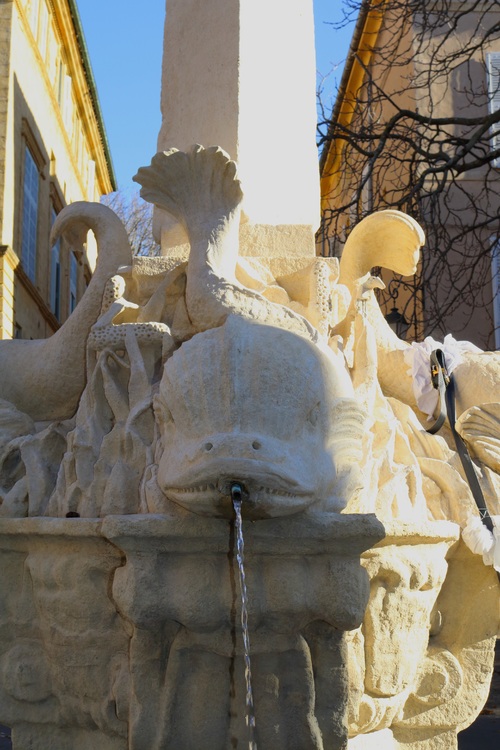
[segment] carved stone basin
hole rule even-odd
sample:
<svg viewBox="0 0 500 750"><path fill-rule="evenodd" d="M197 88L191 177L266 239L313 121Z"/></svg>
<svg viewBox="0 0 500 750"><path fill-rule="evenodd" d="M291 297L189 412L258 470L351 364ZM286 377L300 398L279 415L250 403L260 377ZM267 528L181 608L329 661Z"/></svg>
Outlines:
<svg viewBox="0 0 500 750"><path fill-rule="evenodd" d="M149 515L87 519L6 519L0 521L0 601L2 616L0 635L0 710L3 721L13 727L14 747L37 750L158 749L229 748L246 740L243 662L232 523L193 516L183 518ZM302 518L274 519L246 524L245 533L252 663L259 748L319 750L345 745L347 694L343 633L360 625L368 595L368 579L360 563L360 554L384 536L383 526L372 516L319 513ZM334 669L340 677L333 690L324 691Z"/></svg>
<svg viewBox="0 0 500 750"><path fill-rule="evenodd" d="M357 738L348 747L359 748L448 748L457 748L457 730L470 724L486 700L489 687L489 672L494 652L496 615L498 611L498 593L494 570L486 568L460 541L458 525L445 521L411 524L394 521L386 524L386 537L372 549L363 554L363 564L370 577L370 597L362 627L348 636L350 675L350 735ZM473 577L476 585L472 588L466 581Z"/></svg>

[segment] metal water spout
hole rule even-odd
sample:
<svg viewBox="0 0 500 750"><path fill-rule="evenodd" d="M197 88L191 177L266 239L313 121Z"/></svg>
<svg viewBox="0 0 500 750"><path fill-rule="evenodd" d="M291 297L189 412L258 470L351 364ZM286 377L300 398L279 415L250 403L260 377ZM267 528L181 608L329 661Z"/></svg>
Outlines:
<svg viewBox="0 0 500 750"><path fill-rule="evenodd" d="M233 482L230 487L231 497L233 503L233 507L237 502L241 508L242 499L242 495L243 491L242 486L239 482Z"/></svg>
<svg viewBox="0 0 500 750"><path fill-rule="evenodd" d="M231 498L235 512L236 522L236 536L237 552L236 556L238 565L241 597L241 622L244 651L246 694L246 722L249 732L249 750L257 750L257 745L255 739L255 719L251 669L250 642L248 622L248 600L244 562L244 541L242 523L243 485L239 482L233 481L230 488Z"/></svg>

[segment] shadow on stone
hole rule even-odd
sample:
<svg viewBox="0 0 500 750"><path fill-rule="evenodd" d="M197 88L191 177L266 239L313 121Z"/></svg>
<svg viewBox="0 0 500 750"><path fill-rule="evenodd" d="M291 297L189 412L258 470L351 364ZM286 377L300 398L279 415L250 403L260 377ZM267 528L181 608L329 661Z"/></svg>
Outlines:
<svg viewBox="0 0 500 750"><path fill-rule="evenodd" d="M0 750L12 750L11 731L9 727L0 724Z"/></svg>
<svg viewBox="0 0 500 750"><path fill-rule="evenodd" d="M493 750L500 747L500 640L497 639L495 661L495 665L489 697L484 709L473 724L458 735L458 742L459 750L477 750L479 747L482 750Z"/></svg>

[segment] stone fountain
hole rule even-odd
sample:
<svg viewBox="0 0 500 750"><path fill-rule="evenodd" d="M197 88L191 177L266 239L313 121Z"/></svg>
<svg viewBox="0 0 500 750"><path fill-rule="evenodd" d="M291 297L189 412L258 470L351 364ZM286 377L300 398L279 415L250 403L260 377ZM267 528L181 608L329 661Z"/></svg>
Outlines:
<svg viewBox="0 0 500 750"><path fill-rule="evenodd" d="M413 219L392 210L368 218L350 235L341 262L315 257L313 239L318 191L311 154L299 147L308 122L314 128L311 1L261 3L168 0L162 126L158 155L136 175L144 197L156 205L156 223L164 254L161 258L132 258L124 229L112 211L96 204L73 204L60 213L53 232L80 243L91 228L99 245L98 269L81 304L59 332L46 342L1 342L0 423L0 720L13 728L13 750L215 750L256 747L260 750L452 749L458 731L472 722L487 698L498 622L499 585L494 569L465 546L460 534L476 507L449 438L427 434L404 360L412 349L389 330L374 298L373 264L412 274L424 237ZM497 355L467 355L457 369L461 432L468 441L492 513L498 512L500 394L491 390L491 375L500 371ZM276 81L270 73L279 45L279 59L297 67L287 134L270 149L268 129L248 127L255 108L272 119ZM244 652L233 496L237 485L241 498L251 654ZM249 655L256 729L251 733L246 705ZM290 34L277 33L284 14L290 20ZM191 146L198 140L221 146ZM477 377L467 376L473 360Z"/></svg>

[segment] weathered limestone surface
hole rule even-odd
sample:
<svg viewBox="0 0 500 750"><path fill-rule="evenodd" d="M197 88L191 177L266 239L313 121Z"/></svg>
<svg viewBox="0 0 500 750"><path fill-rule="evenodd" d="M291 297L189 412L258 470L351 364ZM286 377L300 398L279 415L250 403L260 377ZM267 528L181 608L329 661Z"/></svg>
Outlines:
<svg viewBox="0 0 500 750"><path fill-rule="evenodd" d="M127 564L114 575L113 597L122 613L135 625L131 656L131 714L134 718L131 739L133 747L230 747L229 737L245 745L246 734L242 644L236 632L235 560L228 565L230 528L226 522L196 518L171 519L151 516L143 519L106 518L102 531L125 552ZM383 534L382 528L373 517L346 516L315 514L306 519L268 519L254 522L245 532L247 584L252 594L249 615L252 644L252 667L259 746L276 748L323 747L343 747L347 729L338 718L346 709L348 688L345 672L343 631L356 626L362 618L367 594L365 574L359 563L359 553ZM323 687L333 669L341 676L333 691L324 692ZM170 642L168 663L162 657L166 638ZM157 664L153 672L144 661L145 654ZM346 577L352 590L350 598L344 595ZM143 679L146 666L149 680Z"/></svg>
<svg viewBox="0 0 500 750"><path fill-rule="evenodd" d="M13 402L20 409L36 420L64 419L74 413L85 384L85 351L87 335L100 312L104 288L110 276L119 266L131 263L131 250L126 232L121 222L111 209L99 204L76 202L60 215L53 225L52 238L55 243L60 234L70 230L73 251L81 251L89 230L93 231L100 246L106 249L100 256L99 261L82 303L75 312L57 332L48 339L36 340L15 339L2 342L2 355L0 359L0 398Z"/></svg>
<svg viewBox="0 0 500 750"><path fill-rule="evenodd" d="M16 748L71 750L92 747L121 748L126 746L126 722L117 696L121 675L127 670L129 641L128 625L119 615L108 595L109 579L121 564L121 552L99 535L99 522L90 520L73 521L64 519L27 518L23 519L2 519L0 549L2 575L0 587L1 609L1 668L0 701L3 720L13 727L13 743Z"/></svg>
<svg viewBox="0 0 500 750"><path fill-rule="evenodd" d="M3 575L0 590L4 616L2 634L2 716L14 726L14 746L39 748L136 747L225 747L227 735L245 740L243 677L241 647L236 631L235 560L229 561L231 527L226 521L152 515L108 517L103 521L80 519L11 519L0 522ZM260 521L247 536L249 585L256 594L251 600L250 621L254 638L256 704L263 746L290 747L288 736L299 735L303 747L309 747L307 716L314 715L315 683L321 684L325 654L341 672L342 630L359 625L366 604L367 582L358 555L384 533L376 519L321 514L306 521ZM318 713L322 734L339 743L329 717L333 692ZM299 678L292 706L288 700L295 674ZM347 700L347 679L338 686L345 707ZM345 598L343 578L349 575L352 596ZM203 701L192 700L199 689L206 693ZM276 681L277 690L269 692L269 680ZM275 731L277 721L290 735ZM311 572L319 587L311 590Z"/></svg>
<svg viewBox="0 0 500 750"><path fill-rule="evenodd" d="M127 252L116 217L97 206L76 205L62 212L58 227L77 238L81 226L99 226L101 270L72 322L85 344L85 369L66 381L66 368L38 406L32 391L14 387L23 362L50 384L51 364L44 343L33 341L33 353L0 349L8 373L0 406L0 720L13 728L14 750L182 750L228 748L247 743L245 665L231 488L236 482L241 490L257 747L261 750L453 749L457 732L474 720L487 696L499 619L499 587L496 572L464 544L461 531L478 512L450 440L426 433L404 366L390 380L388 364L407 347L388 330L374 298L375 281L365 269L374 265L373 246L395 259L416 258L423 234L413 220L392 211L370 218L352 241L340 265L319 259L272 259L267 263L237 256L242 192L234 164L220 148L194 148L157 155L138 175L146 197L173 214L184 227L192 249L188 258L139 259L118 268ZM460 428L469 441L492 515L498 514L498 402L481 403L480 379L500 370L497 356L477 357L480 373L473 392L464 392Z"/></svg>

